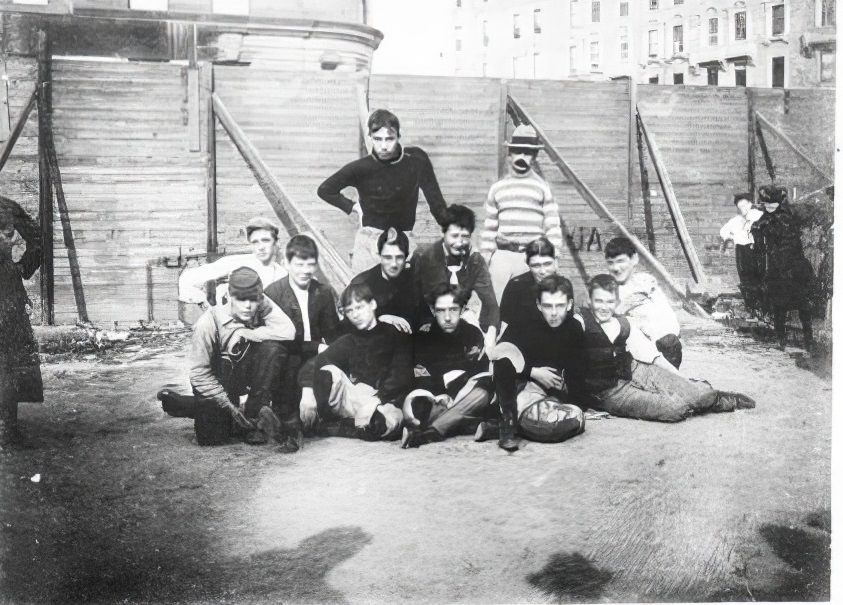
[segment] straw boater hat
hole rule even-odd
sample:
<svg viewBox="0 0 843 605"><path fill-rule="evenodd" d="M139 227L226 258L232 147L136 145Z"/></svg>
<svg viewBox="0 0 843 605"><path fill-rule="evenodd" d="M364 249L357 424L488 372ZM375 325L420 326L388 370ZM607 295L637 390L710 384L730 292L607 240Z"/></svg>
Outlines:
<svg viewBox="0 0 843 605"><path fill-rule="evenodd" d="M512 134L511 141L504 144L510 149L514 148L536 150L543 149L543 145L539 141L537 134L534 128L529 125L523 124L516 127Z"/></svg>

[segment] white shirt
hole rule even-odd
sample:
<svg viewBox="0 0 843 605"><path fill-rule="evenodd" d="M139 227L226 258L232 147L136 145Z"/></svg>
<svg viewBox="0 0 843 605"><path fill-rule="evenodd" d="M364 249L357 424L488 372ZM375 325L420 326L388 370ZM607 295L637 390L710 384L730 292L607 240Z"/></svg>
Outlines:
<svg viewBox="0 0 843 605"><path fill-rule="evenodd" d="M303 289L295 284L290 281L290 286L298 302L301 312L303 324L303 341L311 341L311 332L308 309L309 293L308 289Z"/></svg>
<svg viewBox="0 0 843 605"><path fill-rule="evenodd" d="M249 267L257 272L264 288L287 275L286 268L274 261L267 265L262 264L252 253L225 256L211 263L185 269L180 275L178 283L180 301L190 303L201 303L206 301L205 284L209 281L228 277L233 270L242 267ZM217 285L217 301L221 303L227 296L227 282Z"/></svg>
<svg viewBox="0 0 843 605"><path fill-rule="evenodd" d="M627 350L635 360L646 363L652 364L657 357L661 355L654 343L641 332L638 328L631 324L630 327L630 333L626 343ZM613 318L608 321L599 325L612 343L617 337L620 333L621 328L620 323L617 318Z"/></svg>
<svg viewBox="0 0 843 605"><path fill-rule="evenodd" d="M619 284L619 295L620 303L616 311L618 315L624 315L629 319L631 324L641 330L645 336L655 341L669 334L680 335L680 326L676 314L669 300L662 290L653 276L643 271L634 271L625 284Z"/></svg>
<svg viewBox="0 0 843 605"><path fill-rule="evenodd" d="M753 208L748 211L747 217L738 214L728 221L720 230L720 237L724 240L733 240L735 245L746 245L754 243L754 239L750 232L752 226L764 213L760 210Z"/></svg>

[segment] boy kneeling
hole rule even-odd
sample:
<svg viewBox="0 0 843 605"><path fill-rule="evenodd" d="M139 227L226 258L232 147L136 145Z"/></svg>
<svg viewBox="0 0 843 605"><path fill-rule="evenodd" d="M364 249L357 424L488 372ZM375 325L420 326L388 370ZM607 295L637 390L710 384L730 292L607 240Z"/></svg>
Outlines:
<svg viewBox="0 0 843 605"><path fill-rule="evenodd" d="M690 380L681 375L662 355L653 343L625 317L615 315L619 302L617 281L611 275L601 274L587 282L591 308L582 310L585 323L585 355L588 361L585 384L593 406L617 416L676 423L695 413L716 412L728 412L743 408L753 408L756 402L742 394L715 390L707 382Z"/></svg>
<svg viewBox="0 0 843 605"><path fill-rule="evenodd" d="M439 284L427 298L435 320L422 326L414 336L415 388L405 398L403 407L405 423L401 444L403 448L413 448L425 444L444 440L448 436L474 433L479 422L495 414L495 410L489 405L493 392L488 358L483 354L484 340L483 334L478 327L460 318L468 299L468 293L455 285Z"/></svg>
<svg viewBox="0 0 843 605"><path fill-rule="evenodd" d="M376 315L377 304L369 287L364 284L350 284L341 295L340 304L352 328L351 332L342 336L316 356L312 387L312 396L303 396L301 403L301 416L306 426L319 419L321 432L330 436L355 437L368 440L395 439L400 435L402 413L395 404L402 401L412 382L412 351L409 336L401 333L393 326L378 321Z"/></svg>
<svg viewBox="0 0 843 605"><path fill-rule="evenodd" d="M487 343L487 351L493 362L494 381L501 413L500 429L493 423L483 423L478 428L475 439L481 441L498 433L500 447L508 451L518 450L516 432L532 440L547 442L560 442L583 432L585 424L582 409L576 405L584 395L583 386L584 371L582 367L583 327L580 318L573 313L573 287L567 278L554 274L537 282L535 298L541 316L529 318L517 324L517 329L506 330L497 344Z"/></svg>

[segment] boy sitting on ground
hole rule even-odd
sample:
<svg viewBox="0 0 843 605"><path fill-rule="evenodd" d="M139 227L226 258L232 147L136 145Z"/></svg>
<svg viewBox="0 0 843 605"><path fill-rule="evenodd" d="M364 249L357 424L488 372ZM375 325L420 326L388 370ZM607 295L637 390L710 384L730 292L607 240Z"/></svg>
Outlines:
<svg viewBox="0 0 843 605"><path fill-rule="evenodd" d="M680 367L682 359L682 346L679 338L680 328L676 315L668 299L652 275L638 268L639 256L633 244L627 237L613 238L606 246L605 255L609 272L616 279L619 289L619 304L616 310L617 314L626 316L647 338L654 342L659 352L676 368Z"/></svg>
<svg viewBox="0 0 843 605"><path fill-rule="evenodd" d="M403 415L396 404L402 401L412 384L412 347L409 336L400 332L392 326L378 321L376 315L377 304L369 287L364 284L351 284L341 295L340 304L352 328L351 332L340 337L325 350L317 355L311 384L303 383L312 390L312 396L303 396L301 403L301 416L306 428L318 419L323 432L331 436L355 437L370 440L399 438Z"/></svg>
<svg viewBox="0 0 843 605"><path fill-rule="evenodd" d="M460 319L469 297L459 286L441 284L427 297L435 320L421 327L414 336L413 342L415 369L414 389L405 398L403 407L405 424L401 444L403 448L414 448L428 443L440 441L451 435L474 433L479 422L495 414L495 410L489 405L493 391L488 358L483 354L484 338L479 328Z"/></svg>
<svg viewBox="0 0 843 605"><path fill-rule="evenodd" d="M619 305L618 284L612 276L601 273L587 283L591 307L582 311L585 327L584 355L586 359L585 387L589 394L591 406L617 416L667 422L678 422L693 414L709 412L730 412L738 409L755 407L755 402L745 395L716 390L707 383L686 378L671 364L665 360L654 344L625 317L616 315L616 310Z"/></svg>

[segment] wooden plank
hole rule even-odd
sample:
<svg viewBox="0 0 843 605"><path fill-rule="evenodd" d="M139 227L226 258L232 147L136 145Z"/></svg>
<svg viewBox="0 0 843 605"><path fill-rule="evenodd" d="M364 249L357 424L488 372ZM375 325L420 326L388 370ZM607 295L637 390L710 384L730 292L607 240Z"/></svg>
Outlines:
<svg viewBox="0 0 843 605"><path fill-rule="evenodd" d="M353 277L350 267L334 247L307 219L298 209L272 174L255 147L250 142L243 131L237 124L217 94L212 92L214 109L221 123L255 177L260 187L289 234L303 233L312 237L320 248L320 254L324 262L321 267L330 285L339 293L344 289Z"/></svg>
<svg viewBox="0 0 843 605"><path fill-rule="evenodd" d="M365 153L371 153L372 148L372 144L368 134L368 119L370 111L367 90L362 82L357 84L355 88L357 99L357 105L359 118L361 142L361 151L365 149Z"/></svg>
<svg viewBox="0 0 843 605"><path fill-rule="evenodd" d="M7 141L11 133L10 103L9 84L9 78L6 67L5 52L3 52L3 57L0 61L0 70L2 70L2 85L0 85L0 141Z"/></svg>
<svg viewBox="0 0 843 605"><path fill-rule="evenodd" d="M200 151L201 147L200 136L200 99L199 70L195 67L191 67L187 69L188 115L188 133L189 149L191 152Z"/></svg>
<svg viewBox="0 0 843 605"><path fill-rule="evenodd" d="M760 113L756 110L755 117L758 122L769 130L792 151L811 167L815 172L825 178L829 183L833 183L833 179L815 163L811 157L792 141L793 140Z"/></svg>
<svg viewBox="0 0 843 605"><path fill-rule="evenodd" d="M51 126L51 55L48 38L44 31L38 31L37 36L37 71L36 86L38 105L38 153L39 175L39 219L42 242L42 254L40 270L40 284L42 311L42 324L51 325L55 322L54 303L55 299L54 284L54 256L52 182L48 159L48 138Z"/></svg>
<svg viewBox="0 0 843 605"><path fill-rule="evenodd" d="M755 199L756 185L756 149L757 145L756 136L755 105L755 99L753 90L747 86L746 90L748 115L748 177L748 188L750 196L753 200Z"/></svg>
<svg viewBox="0 0 843 605"><path fill-rule="evenodd" d="M216 144L216 120L212 90L207 99L207 120L206 145L208 158L207 162L205 180L206 189L207 219L206 249L209 254L215 254L218 250L218 239L217 232L218 224L217 201L217 167Z"/></svg>
<svg viewBox="0 0 843 605"><path fill-rule="evenodd" d="M500 85L499 115L498 126L498 179L503 178L507 173L507 165L508 149L505 145L507 141L507 101L509 93L509 83L505 80L501 80Z"/></svg>
<svg viewBox="0 0 843 605"><path fill-rule="evenodd" d="M775 184L776 178L776 168L766 143L766 139L763 133L760 123L755 120L755 138L759 147L761 150L766 169L771 182Z"/></svg>
<svg viewBox="0 0 843 605"><path fill-rule="evenodd" d="M508 103L523 121L532 125L545 147L544 151L552 161L572 184L580 195L599 217L610 222L621 234L632 242L639 254L682 301L691 312L699 316L708 318L710 316L697 303L689 299L685 291L674 279L664 267L643 245L638 238L627 229L610 211L605 205L578 176L558 152L553 144L541 128L529 115L513 96L509 94Z"/></svg>
<svg viewBox="0 0 843 605"><path fill-rule="evenodd" d="M636 142L640 173L645 226L649 251L654 255L656 252L656 244L655 233L652 214L652 207L650 193L650 185L646 161L644 145L637 112L636 113Z"/></svg>
<svg viewBox="0 0 843 605"><path fill-rule="evenodd" d="M635 198L634 193L635 160L636 146L638 137L637 106L637 85L634 78L628 78L629 101L628 114L627 169L627 219L631 224L633 220L633 210ZM655 250L651 245L651 251Z"/></svg>
<svg viewBox="0 0 843 605"><path fill-rule="evenodd" d="M0 170L1 172L11 154L14 147L23 130L29 116L36 102L38 94L38 87L36 86L31 95L27 103L18 118L8 138L0 149Z"/></svg>
<svg viewBox="0 0 843 605"><path fill-rule="evenodd" d="M666 168L655 140L648 132L644 118L639 111L638 116L641 130L662 188L675 229L693 277L697 283L703 283L706 278L700 261L688 230Z"/></svg>

